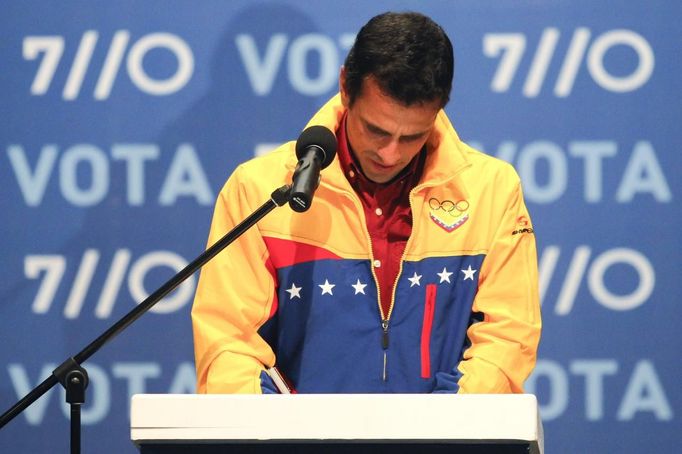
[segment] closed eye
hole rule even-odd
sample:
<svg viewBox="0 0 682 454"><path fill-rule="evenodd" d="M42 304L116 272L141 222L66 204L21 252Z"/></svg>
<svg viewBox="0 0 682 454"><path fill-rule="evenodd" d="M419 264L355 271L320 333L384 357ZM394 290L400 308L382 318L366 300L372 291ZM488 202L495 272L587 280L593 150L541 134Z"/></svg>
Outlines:
<svg viewBox="0 0 682 454"><path fill-rule="evenodd" d="M409 143L418 141L422 139L426 135L426 132L410 135L400 137L399 141L403 143Z"/></svg>
<svg viewBox="0 0 682 454"><path fill-rule="evenodd" d="M390 137L391 135L390 133L374 125L367 123L366 125L366 129L372 134L381 137Z"/></svg>

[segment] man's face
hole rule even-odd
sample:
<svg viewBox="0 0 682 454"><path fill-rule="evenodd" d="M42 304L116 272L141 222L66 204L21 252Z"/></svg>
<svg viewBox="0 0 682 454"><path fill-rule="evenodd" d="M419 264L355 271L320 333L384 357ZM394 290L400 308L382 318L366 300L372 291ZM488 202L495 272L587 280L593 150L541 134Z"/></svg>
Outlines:
<svg viewBox="0 0 682 454"><path fill-rule="evenodd" d="M408 107L382 93L376 81L371 77L365 80L359 96L357 96L352 106L349 105L349 98L344 88L344 74L342 69L341 76L341 91L343 104L348 108L346 128L349 143L365 176L376 183L385 183L390 181L404 169L421 149L432 131L437 113L440 109L438 101L425 104L416 104Z"/></svg>

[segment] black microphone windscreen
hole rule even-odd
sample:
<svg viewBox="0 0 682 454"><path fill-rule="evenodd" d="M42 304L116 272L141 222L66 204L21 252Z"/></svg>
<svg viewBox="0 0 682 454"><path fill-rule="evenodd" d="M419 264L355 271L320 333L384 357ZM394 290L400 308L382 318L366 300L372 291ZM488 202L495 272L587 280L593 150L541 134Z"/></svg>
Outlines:
<svg viewBox="0 0 682 454"><path fill-rule="evenodd" d="M323 126L315 125L304 130L299 137L296 143L296 152L297 158L301 159L304 155L310 146L316 146L320 148L324 151L324 156L321 165L322 168L327 167L333 160L336 153L337 144L336 137L332 131Z"/></svg>

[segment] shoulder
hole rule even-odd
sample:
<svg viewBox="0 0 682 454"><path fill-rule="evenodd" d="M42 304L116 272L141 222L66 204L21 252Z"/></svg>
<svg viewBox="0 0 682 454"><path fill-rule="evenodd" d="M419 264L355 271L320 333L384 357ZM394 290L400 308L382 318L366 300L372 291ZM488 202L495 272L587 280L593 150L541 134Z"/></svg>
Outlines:
<svg viewBox="0 0 682 454"><path fill-rule="evenodd" d="M290 176L296 164L295 151L294 152L295 142L288 142L281 145L274 150L267 153L261 156L255 157L238 165L233 172L227 181L238 182L241 184L268 184L275 185Z"/></svg>
<svg viewBox="0 0 682 454"><path fill-rule="evenodd" d="M500 179L507 180L518 183L519 178L513 166L506 162L483 152L462 141L444 111L441 111L437 116L435 132L432 136L430 146L439 153L433 159L434 167L440 167L436 171L455 172L465 169L464 174L471 174L477 179L484 181Z"/></svg>
<svg viewBox="0 0 682 454"><path fill-rule="evenodd" d="M283 144L271 151L261 156L255 157L245 162L238 165L234 173L243 176L261 176L281 172L285 173L296 164L295 151L295 142L291 141Z"/></svg>
<svg viewBox="0 0 682 454"><path fill-rule="evenodd" d="M464 142L460 142L458 145L469 163L471 164L469 171L474 178L481 178L485 180L489 180L497 185L502 184L513 186L520 184L520 179L515 169L510 163L485 153L476 149Z"/></svg>
<svg viewBox="0 0 682 454"><path fill-rule="evenodd" d="M226 197L230 194L234 197L240 197L253 202L267 200L272 192L283 185L291 183L291 176L296 163L294 148L296 142L288 142L261 156L255 157L238 165L234 170L222 187L220 193L222 197Z"/></svg>

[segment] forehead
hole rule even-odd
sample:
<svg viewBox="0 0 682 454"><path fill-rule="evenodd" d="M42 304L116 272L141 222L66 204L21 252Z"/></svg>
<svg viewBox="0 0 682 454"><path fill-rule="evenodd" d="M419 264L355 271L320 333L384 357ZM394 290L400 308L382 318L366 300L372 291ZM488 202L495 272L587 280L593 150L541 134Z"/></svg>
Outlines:
<svg viewBox="0 0 682 454"><path fill-rule="evenodd" d="M362 88L350 110L352 114L356 114L363 123L380 128L387 132L405 134L412 134L422 132L431 128L440 109L439 101L413 104L408 106L396 100L383 92L376 81L371 77L364 80Z"/></svg>

